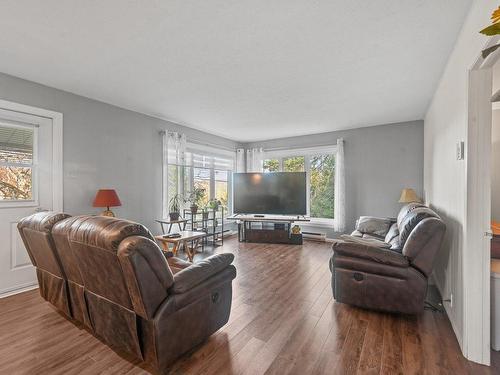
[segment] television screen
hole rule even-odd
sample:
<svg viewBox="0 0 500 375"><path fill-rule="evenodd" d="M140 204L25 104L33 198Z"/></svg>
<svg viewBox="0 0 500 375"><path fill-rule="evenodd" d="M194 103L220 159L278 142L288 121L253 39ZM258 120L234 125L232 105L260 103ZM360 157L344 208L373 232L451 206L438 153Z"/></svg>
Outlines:
<svg viewBox="0 0 500 375"><path fill-rule="evenodd" d="M235 173L233 176L233 201L234 213L257 214L292 215L305 215L307 211L306 202L306 172L276 172L274 173Z"/></svg>

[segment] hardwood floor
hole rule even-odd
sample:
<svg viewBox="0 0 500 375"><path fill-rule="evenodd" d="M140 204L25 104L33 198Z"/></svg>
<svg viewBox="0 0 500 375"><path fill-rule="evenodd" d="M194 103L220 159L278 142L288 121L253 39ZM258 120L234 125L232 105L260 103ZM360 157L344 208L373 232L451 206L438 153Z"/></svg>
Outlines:
<svg viewBox="0 0 500 375"><path fill-rule="evenodd" d="M466 361L461 354L447 317L443 314L426 311L420 316L400 316L371 312L336 303L332 297L328 262L331 252L329 244L308 242L301 246L258 244L239 244L235 238L230 238L215 252L233 252L238 273L234 286L233 306L229 323L203 344L177 361L171 370L173 374L432 374L500 374L500 359L497 352L493 354L493 367L480 366ZM57 313L35 290L0 300L0 374L148 374L145 370L121 357L84 330L78 328ZM212 254L208 249L204 254L196 254L195 260Z"/></svg>

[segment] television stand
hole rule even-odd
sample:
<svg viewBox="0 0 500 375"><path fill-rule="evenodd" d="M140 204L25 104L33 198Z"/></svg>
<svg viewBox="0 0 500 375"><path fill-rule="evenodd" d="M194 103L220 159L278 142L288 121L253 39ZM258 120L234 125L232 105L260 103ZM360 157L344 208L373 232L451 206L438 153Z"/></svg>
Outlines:
<svg viewBox="0 0 500 375"><path fill-rule="evenodd" d="M238 238L239 242L266 243L292 244L302 245L302 234L295 234L291 233L291 227L296 222L308 222L311 220L301 216L278 216L256 215L237 215L239 216L228 217L228 219L237 220L238 226Z"/></svg>

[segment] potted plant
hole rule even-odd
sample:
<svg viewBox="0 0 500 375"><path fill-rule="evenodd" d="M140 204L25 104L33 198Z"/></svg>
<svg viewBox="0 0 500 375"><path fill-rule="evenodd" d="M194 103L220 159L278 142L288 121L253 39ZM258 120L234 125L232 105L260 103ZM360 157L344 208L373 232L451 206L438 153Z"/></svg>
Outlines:
<svg viewBox="0 0 500 375"><path fill-rule="evenodd" d="M180 194L176 194L170 199L169 204L169 213L170 221L175 221L179 220L180 214L180 206L182 199L181 195Z"/></svg>
<svg viewBox="0 0 500 375"><path fill-rule="evenodd" d="M190 207L192 214L196 214L201 200L204 197L205 193L205 189L203 188L197 187L195 186L189 195L185 202L190 204Z"/></svg>
<svg viewBox="0 0 500 375"><path fill-rule="evenodd" d="M218 211L219 208L221 204L222 204L220 200L216 199L213 199L209 201L209 206L212 210L217 211Z"/></svg>
<svg viewBox="0 0 500 375"><path fill-rule="evenodd" d="M205 205L202 209L202 220L208 220L208 216L209 212L208 211L208 207L206 206Z"/></svg>

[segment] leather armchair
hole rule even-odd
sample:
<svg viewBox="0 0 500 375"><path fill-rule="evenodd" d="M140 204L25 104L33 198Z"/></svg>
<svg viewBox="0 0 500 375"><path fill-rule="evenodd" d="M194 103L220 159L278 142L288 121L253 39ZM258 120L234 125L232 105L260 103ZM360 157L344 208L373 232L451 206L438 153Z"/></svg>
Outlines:
<svg viewBox="0 0 500 375"><path fill-rule="evenodd" d="M112 348L133 358L141 360L161 374L167 373L170 365L182 354L205 340L228 321L231 307L232 295L232 281L236 275L236 269L232 264L234 254L223 254L215 255L195 264L188 263L174 257L166 257L160 249L147 229L140 224L108 217L90 216L71 217L52 213L44 213L24 219L18 226L30 255L35 254L34 263L39 268L37 251L42 248L48 254L46 243L50 243L50 252L57 261L59 276L50 276L59 282L54 286L39 278L42 296L56 293L64 297L62 305L50 298L45 298L61 309L66 308L70 317L85 324L89 330ZM43 236L30 236L31 227L44 229ZM51 225L39 225L48 221Z"/></svg>
<svg viewBox="0 0 500 375"><path fill-rule="evenodd" d="M423 310L428 278L431 274L435 255L440 248L445 231L445 225L436 213L430 209L420 204L410 204L402 208L395 223L391 225L386 235L386 240L390 230L394 231L390 235L392 242L388 242L381 239L368 238L362 234L353 233L353 240L348 236L344 236L342 241L334 242L333 249L334 253L330 261L330 268L332 272L332 287L334 298L338 301L361 307L378 310L413 314Z"/></svg>

